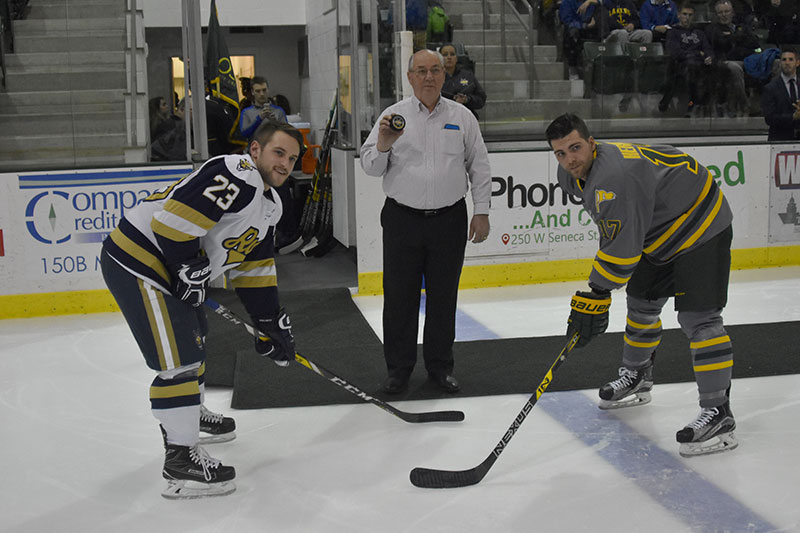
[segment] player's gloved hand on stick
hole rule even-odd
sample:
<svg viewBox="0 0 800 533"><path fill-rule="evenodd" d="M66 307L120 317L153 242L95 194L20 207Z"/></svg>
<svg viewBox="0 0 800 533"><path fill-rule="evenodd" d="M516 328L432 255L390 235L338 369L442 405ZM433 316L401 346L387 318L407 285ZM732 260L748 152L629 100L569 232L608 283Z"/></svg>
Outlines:
<svg viewBox="0 0 800 533"><path fill-rule="evenodd" d="M289 318L284 309L280 308L273 317L263 318L254 318L256 328L263 334L267 335L268 337L259 336L255 338L255 350L260 354L271 358L274 362L280 366L287 366L290 361L294 359L295 349L294 337L291 328L291 323Z"/></svg>
<svg viewBox="0 0 800 533"><path fill-rule="evenodd" d="M576 331L580 336L576 345L579 349L590 342L592 338L605 332L609 323L609 311L611 303L610 291L592 288L591 292L579 291L571 298L571 310L568 321L567 336L571 337Z"/></svg>
<svg viewBox="0 0 800 533"><path fill-rule="evenodd" d="M169 266L172 274L173 280L172 292L175 297L196 307L202 305L206 298L206 290L208 286L211 270L209 260L206 256L201 256Z"/></svg>

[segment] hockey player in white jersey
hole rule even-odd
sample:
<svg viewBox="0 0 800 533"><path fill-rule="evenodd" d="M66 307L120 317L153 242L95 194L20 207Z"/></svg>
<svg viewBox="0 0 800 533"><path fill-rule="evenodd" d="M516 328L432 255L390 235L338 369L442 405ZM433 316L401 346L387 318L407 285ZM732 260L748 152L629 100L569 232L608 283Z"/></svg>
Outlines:
<svg viewBox="0 0 800 533"><path fill-rule="evenodd" d="M726 303L729 277L732 211L709 172L692 157L670 146L650 146L625 143L598 143L591 137L585 123L576 115L565 114L552 121L545 134L559 164L558 181L564 191L583 200L583 206L599 228L600 244L589 277L589 291L579 291L572 299L567 334L579 333L578 347L585 346L593 337L606 331L612 290L627 285L627 318L619 377L599 389L601 410L647 404L651 399L655 351L660 342L662 330L660 314L669 297L674 298L679 324L689 340L701 411L695 420L676 433L681 455L690 456L733 450L738 444L733 434L735 424L729 401L733 359L731 342L724 328L721 313Z"/></svg>
<svg viewBox="0 0 800 533"><path fill-rule="evenodd" d="M104 279L118 304L149 367L157 373L150 387L151 410L161 426L165 451L163 477L169 481L163 497L178 499L222 495L235 491L235 469L209 456L200 444L233 439L235 426L233 419L211 412L203 406L206 320L202 305L208 282L227 271L232 286L259 330L270 337L255 339L255 350L285 367L294 356L294 340L288 315L279 306L274 258L274 231L283 209L275 189L286 181L303 146L303 137L293 126L265 121L255 133L247 154L214 157L179 181L155 193L130 210L104 242L100 260Z"/></svg>

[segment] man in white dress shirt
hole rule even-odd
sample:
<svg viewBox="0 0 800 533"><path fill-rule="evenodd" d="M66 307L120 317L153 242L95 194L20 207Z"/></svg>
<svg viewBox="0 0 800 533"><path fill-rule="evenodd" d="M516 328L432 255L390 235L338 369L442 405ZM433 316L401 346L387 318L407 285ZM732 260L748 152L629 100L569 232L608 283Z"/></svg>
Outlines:
<svg viewBox="0 0 800 533"><path fill-rule="evenodd" d="M388 376L383 385L384 392L396 394L406 390L417 358L418 316L423 279L426 292L426 306L423 342L423 357L429 378L445 392L457 392L461 387L453 375L453 348L458 287L467 239L475 243L482 243L489 234L489 208L491 189L491 175L487 153L476 118L465 106L440 96L445 77L442 55L430 50L422 50L412 55L407 76L415 94L387 108L361 148L360 159L362 167L368 175L382 177L386 201L381 214L383 231L384 347ZM405 128L397 131L390 127L392 115L401 115L405 120ZM473 215L468 227L465 196L471 190Z"/></svg>

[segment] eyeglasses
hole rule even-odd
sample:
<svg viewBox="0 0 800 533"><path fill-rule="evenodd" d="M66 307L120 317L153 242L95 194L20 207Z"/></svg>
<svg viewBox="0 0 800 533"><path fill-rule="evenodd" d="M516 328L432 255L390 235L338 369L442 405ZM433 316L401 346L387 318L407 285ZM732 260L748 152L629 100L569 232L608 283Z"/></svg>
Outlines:
<svg viewBox="0 0 800 533"><path fill-rule="evenodd" d="M430 69L421 68L415 69L411 71L417 76L423 78L427 77L428 73L432 74L435 77L440 75L444 72L443 68L437 66Z"/></svg>

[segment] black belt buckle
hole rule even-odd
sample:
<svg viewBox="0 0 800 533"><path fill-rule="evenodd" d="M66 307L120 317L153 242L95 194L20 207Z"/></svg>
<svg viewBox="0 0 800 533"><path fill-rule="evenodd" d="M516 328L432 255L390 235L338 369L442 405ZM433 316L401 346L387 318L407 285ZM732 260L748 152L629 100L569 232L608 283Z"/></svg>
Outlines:
<svg viewBox="0 0 800 533"><path fill-rule="evenodd" d="M427 218L428 217L432 217L437 215L444 210L440 209L432 209L430 210L426 210L422 211L423 216Z"/></svg>

